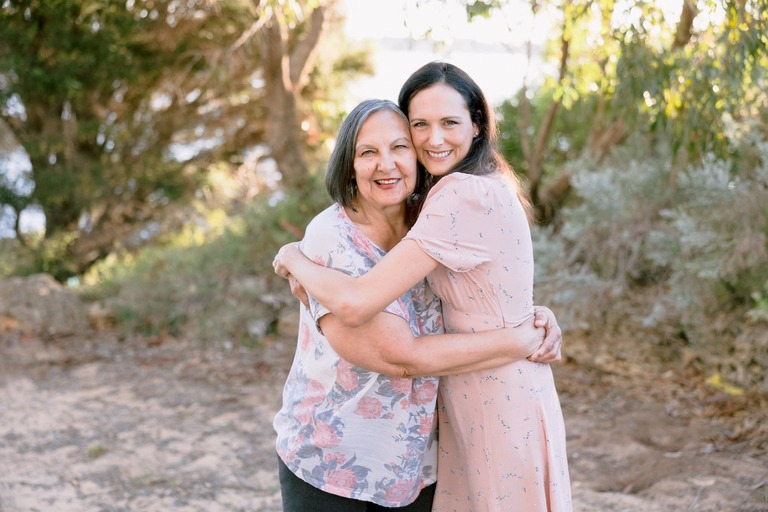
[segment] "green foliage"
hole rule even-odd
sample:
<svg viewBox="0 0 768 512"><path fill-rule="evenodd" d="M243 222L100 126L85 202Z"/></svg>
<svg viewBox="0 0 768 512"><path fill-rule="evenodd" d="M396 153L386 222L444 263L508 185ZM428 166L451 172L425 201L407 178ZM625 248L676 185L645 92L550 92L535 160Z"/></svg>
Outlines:
<svg viewBox="0 0 768 512"><path fill-rule="evenodd" d="M565 220L559 234L569 242L576 257L602 278L624 281L629 285L656 279L664 268L648 265L645 242L659 220L659 210L671 201L673 192L669 182L669 162L662 157L647 156L639 160L629 159L627 154L633 151L629 148L621 148L616 151L608 161L598 165L585 158L572 164L573 172L572 186L578 199L563 212Z"/></svg>
<svg viewBox="0 0 768 512"><path fill-rule="evenodd" d="M50 274L55 277L61 279L75 274L75 269L67 264L68 260L67 255L69 245L74 237L74 233L59 233L46 239L38 236L32 238L27 247L26 252L31 252L32 258L26 261L19 271L20 275L29 275L41 272Z"/></svg>
<svg viewBox="0 0 768 512"><path fill-rule="evenodd" d="M648 22L645 16L628 27L616 27L612 36L619 44L615 89L610 94L610 105L615 114L638 126L647 126L649 131L672 142L673 156L683 155L687 161L695 161L709 153L724 157L727 153L727 140L724 136L726 115L739 116L748 113L754 101L763 101L768 80L768 14L761 0L743 2L743 8L735 9L736 3L730 5L720 23L713 22L695 34L688 43L680 47L672 47L670 40L654 37L657 24ZM718 5L698 2L697 7L702 10L697 19L718 20Z"/></svg>
<svg viewBox="0 0 768 512"><path fill-rule="evenodd" d="M566 163L580 156L585 149L590 132L591 122L596 114L598 96L593 93L581 97L569 107L560 109L560 115L555 118L551 135L546 143L546 159L543 163L544 176L556 176ZM518 98L514 98L501 103L496 111L499 133L499 146L505 157L518 172L525 173L529 167L522 150L519 121L520 115ZM531 104L531 126L540 126L555 91L548 86L543 86L535 91Z"/></svg>
<svg viewBox="0 0 768 512"><path fill-rule="evenodd" d="M171 246L163 248L146 248L135 256L114 257L94 267L86 279L83 295L92 300L104 300L116 313L119 326L127 331L148 335L166 334L191 337L202 342L255 343L272 329L279 307L286 301L293 302L286 281L274 275L271 265L272 258L282 244L299 239L299 233L315 214L331 202L317 179L312 179L310 188L277 201L275 196L262 195L253 200L241 216L226 219L221 228L201 233L193 226Z"/></svg>
<svg viewBox="0 0 768 512"><path fill-rule="evenodd" d="M59 234L46 240L38 233L25 236L25 245L21 244L18 239L0 239L0 278L19 276L27 276L39 273L46 273L64 280L68 276L73 276L73 269L66 266L68 246L72 239L72 234Z"/></svg>
<svg viewBox="0 0 768 512"><path fill-rule="evenodd" d="M161 210L152 201L176 201L193 195L197 181L193 174L183 172L181 163L168 158L169 147L181 122L195 122L195 105L162 107L163 101L172 104L186 86L169 84L167 80L181 69L188 76L198 58L190 53L207 39L189 30L189 26L213 19L204 2L191 2L175 8L170 2L138 3L120 1L56 0L50 2L8 1L0 9L0 74L4 79L0 102L14 98L22 110L3 115L32 162L32 177L35 187L30 199L42 208L46 217L46 238L70 234L86 235L79 228L84 215L93 223L86 231L101 225L106 229L116 229L116 224L142 221ZM63 267L74 263L72 254Z"/></svg>
<svg viewBox="0 0 768 512"><path fill-rule="evenodd" d="M13 73L16 89L23 92L25 98L49 99L52 103L61 99L73 101L83 97L83 92L89 90L99 94L111 89L111 80L115 79L115 70L122 69L124 79L135 80L139 75L138 71L149 71L147 59L136 60L137 54L157 54L157 50L152 51L149 46L138 42L137 38L127 38L132 32L146 28L146 24L137 13L125 8L125 2L58 0L43 2L9 0L3 4L0 35L4 41L0 73L4 74ZM148 66L143 70L136 70L137 64ZM93 91L94 87L106 89Z"/></svg>
<svg viewBox="0 0 768 512"><path fill-rule="evenodd" d="M726 134L729 122L754 116L756 108L766 103L768 85L768 13L762 0L750 0L740 4L729 4L729 10L716 3L700 1L691 3L697 11L690 39L675 43L677 19L666 19L657 2L630 2L621 4L599 1L588 4L552 2L536 2L536 10L554 9L563 18L561 32L551 39L546 55L554 63L562 57L565 41L568 49L567 69L562 77L548 77L543 86L533 92L528 135L534 141L544 129L544 115L554 103L559 107L540 165L544 180L556 178L566 162L588 150L604 150L589 145L600 140L606 129L616 124L648 139L652 145L661 143L670 147L667 156L675 166L684 166L712 153L719 158L729 158L733 149ZM524 173L529 167L520 147L518 97L502 104L499 113L503 152L516 169ZM479 2L490 9L489 2Z"/></svg>
<svg viewBox="0 0 768 512"><path fill-rule="evenodd" d="M135 2L120 0L68 0L36 1L10 0L0 3L0 115L29 156L35 188L27 198L0 183L0 202L18 209L32 202L42 208L46 218L45 239L67 235L72 244L66 250L39 248L61 255L59 280L81 273L97 260L139 240L152 227L165 222L198 198L207 184L206 173L218 163L236 165L244 160L247 152L264 144L267 131L262 45L262 36L250 30L261 25L258 13L277 12L288 21L290 41L306 31L306 15L317 1L255 3L241 0L208 0ZM347 52L339 31L331 30L340 18L329 15L327 22L336 44L320 49L312 85L302 88L298 116L306 122L311 165L323 158L328 134L335 132L341 112L338 91L343 81L366 71L367 58L362 48Z"/></svg>
<svg viewBox="0 0 768 512"><path fill-rule="evenodd" d="M752 371L752 366L768 368L768 352L763 338L754 338L752 343L740 336L747 322L766 322L766 284L768 280L768 146L758 125L748 123L739 140L731 139L736 157L726 160L711 156L674 174L670 170L670 159L662 147L651 153L641 138L614 151L602 164L583 159L571 164L575 199L562 213L562 226L535 230L538 302L555 304L567 324L601 333L623 332L662 343L690 347L709 367L718 369L732 381L744 386L768 387L764 372Z"/></svg>
<svg viewBox="0 0 768 512"><path fill-rule="evenodd" d="M649 254L656 263L669 266L672 270L670 278L671 294L675 294L675 303L686 305L681 310L683 321L692 329L696 328L696 319L719 309L753 304L755 295L760 294L764 283L768 281L768 144L763 144L763 162L753 169L741 169L739 175L734 174L731 162L708 158L681 174L675 206L661 211L667 230L655 233L650 241L655 250Z"/></svg>
<svg viewBox="0 0 768 512"><path fill-rule="evenodd" d="M501 2L497 0L492 0L487 2L481 1L468 2L466 5L467 19L470 21L476 17L487 18L491 16L493 10L501 8Z"/></svg>
<svg viewBox="0 0 768 512"><path fill-rule="evenodd" d="M88 447L87 453L89 459L93 460L98 458L104 455L109 451L106 447L102 445L97 443Z"/></svg>
<svg viewBox="0 0 768 512"><path fill-rule="evenodd" d="M768 323L768 280L762 290L755 291L752 295L755 305L747 314L748 318L756 322L763 322Z"/></svg>
<svg viewBox="0 0 768 512"><path fill-rule="evenodd" d="M25 259L23 255L23 248L17 239L0 239L0 279L9 278L20 274L19 269Z"/></svg>

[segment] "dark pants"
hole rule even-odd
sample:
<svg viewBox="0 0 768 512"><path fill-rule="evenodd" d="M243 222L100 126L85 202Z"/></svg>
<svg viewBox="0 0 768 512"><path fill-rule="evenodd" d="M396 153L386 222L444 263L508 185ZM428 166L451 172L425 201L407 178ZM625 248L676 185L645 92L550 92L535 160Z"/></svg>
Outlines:
<svg viewBox="0 0 768 512"><path fill-rule="evenodd" d="M423 489L415 501L407 506L395 508L388 508L369 502L342 497L325 492L303 481L287 468L283 461L278 457L279 478L281 487L283 507L283 512L430 512L435 491L435 484Z"/></svg>

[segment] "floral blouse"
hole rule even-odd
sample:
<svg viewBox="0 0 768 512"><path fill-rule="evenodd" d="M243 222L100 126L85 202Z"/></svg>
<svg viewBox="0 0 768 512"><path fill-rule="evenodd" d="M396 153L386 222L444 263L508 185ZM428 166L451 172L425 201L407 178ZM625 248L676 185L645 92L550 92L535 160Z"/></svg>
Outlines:
<svg viewBox="0 0 768 512"><path fill-rule="evenodd" d="M434 428L438 378L392 378L352 365L339 357L317 327L317 320L330 312L310 296L310 309L301 306L298 340L295 356L283 390L283 406L274 419L277 452L288 468L304 481L328 493L375 503L387 507L402 507L414 501L422 487L435 483L437 442ZM373 243L354 225L340 205L335 204L320 213L308 226L300 249L312 260L354 276L363 275L386 253ZM383 310L406 320L415 336L443 332L439 301L423 281Z"/></svg>

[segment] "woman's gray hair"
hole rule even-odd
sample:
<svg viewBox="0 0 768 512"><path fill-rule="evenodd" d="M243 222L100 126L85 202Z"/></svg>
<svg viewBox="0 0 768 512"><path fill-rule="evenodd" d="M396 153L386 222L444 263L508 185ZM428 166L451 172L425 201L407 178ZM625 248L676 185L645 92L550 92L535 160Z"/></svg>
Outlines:
<svg viewBox="0 0 768 512"><path fill-rule="evenodd" d="M326 189L333 200L345 207L353 209L353 200L357 193L354 165L356 143L361 127L372 114L382 111L390 111L402 118L406 128L409 124L407 118L395 103L389 100L375 99L369 99L362 102L351 111L344 120L339 130L335 147L330 156L325 177Z"/></svg>

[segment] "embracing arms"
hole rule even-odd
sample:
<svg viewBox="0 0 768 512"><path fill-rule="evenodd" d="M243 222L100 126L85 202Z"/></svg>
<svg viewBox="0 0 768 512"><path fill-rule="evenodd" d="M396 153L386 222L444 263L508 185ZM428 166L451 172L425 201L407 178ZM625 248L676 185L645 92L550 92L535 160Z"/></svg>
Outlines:
<svg viewBox="0 0 768 512"><path fill-rule="evenodd" d="M411 378L423 376L439 376L493 368L525 358L541 345L544 329L535 327L532 318L516 329L499 329L477 333L438 334L414 337L405 320L396 315L381 312L360 327L348 327L331 314L321 317L320 324L326 337L336 352L344 359L355 365L390 376Z"/></svg>
<svg viewBox="0 0 768 512"><path fill-rule="evenodd" d="M358 277L353 277L333 269L312 262L300 251L298 242L283 246L275 257L273 264L276 273L284 277L291 274L305 287L307 291L336 316L343 323L353 327L361 326L427 276L439 263L425 252L413 240L402 240L366 273Z"/></svg>
<svg viewBox="0 0 768 512"><path fill-rule="evenodd" d="M354 365L394 377L438 376L492 368L527 357L531 361L542 363L556 363L561 361L562 332L552 311L545 307L535 306L535 316L517 327L462 334L442 334L414 337L404 318L382 311L359 327L351 327L343 323L332 314L326 314L319 321L325 335L331 345L340 356ZM288 275L292 293L307 307L308 301L305 291L292 275Z"/></svg>

